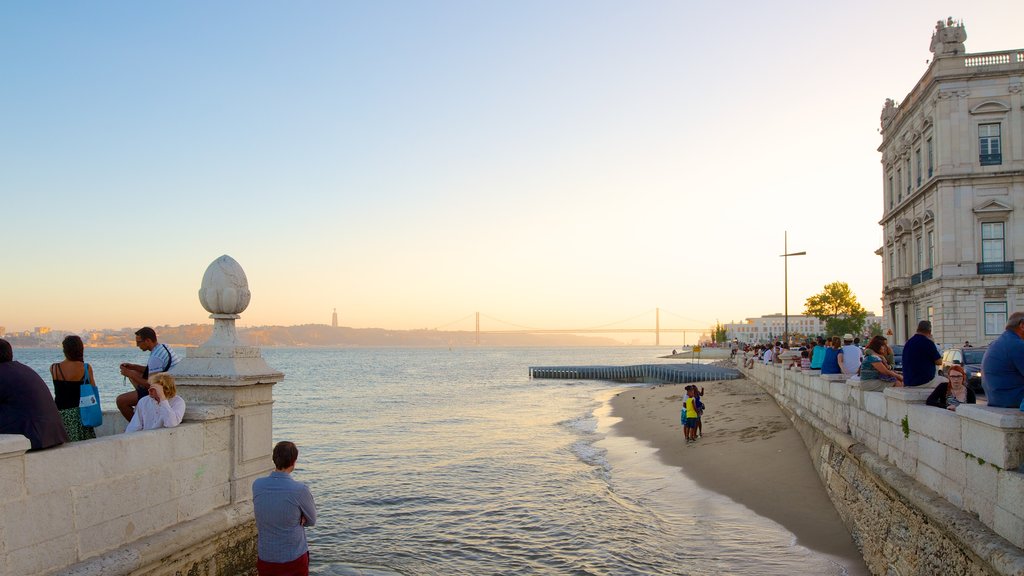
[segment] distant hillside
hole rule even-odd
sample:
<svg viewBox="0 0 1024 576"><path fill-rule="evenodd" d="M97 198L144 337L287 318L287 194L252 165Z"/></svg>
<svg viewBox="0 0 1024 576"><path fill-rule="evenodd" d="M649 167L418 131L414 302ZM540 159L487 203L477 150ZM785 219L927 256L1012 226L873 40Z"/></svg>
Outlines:
<svg viewBox="0 0 1024 576"><path fill-rule="evenodd" d="M470 331L403 330L389 330L374 328L333 327L319 324L294 326L268 326L239 328L239 337L246 344L264 347L278 346L297 347L462 347L475 345L475 333ZM482 334L480 345L485 346L622 346L621 342L606 337L591 337L568 334L550 335L510 334ZM208 339L212 331L212 325L185 325L174 327L162 326L156 328L160 342L184 346L200 345ZM125 345L135 344L133 340Z"/></svg>

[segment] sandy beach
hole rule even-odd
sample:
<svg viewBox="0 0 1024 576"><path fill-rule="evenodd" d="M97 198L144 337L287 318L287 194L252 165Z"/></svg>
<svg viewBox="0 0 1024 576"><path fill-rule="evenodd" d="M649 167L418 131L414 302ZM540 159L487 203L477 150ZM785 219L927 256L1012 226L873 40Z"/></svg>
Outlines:
<svg viewBox="0 0 1024 576"><path fill-rule="evenodd" d="M848 560L851 574L868 573L858 550L830 501L811 463L808 452L799 435L769 395L747 379L704 382L706 411L703 418L703 437L688 446L685 442L679 417L685 392L683 384L669 384L627 389L611 399L611 414L623 420L614 425L615 432L648 442L665 464L679 468L700 486L721 494L778 523L794 534L799 544L816 551Z"/></svg>

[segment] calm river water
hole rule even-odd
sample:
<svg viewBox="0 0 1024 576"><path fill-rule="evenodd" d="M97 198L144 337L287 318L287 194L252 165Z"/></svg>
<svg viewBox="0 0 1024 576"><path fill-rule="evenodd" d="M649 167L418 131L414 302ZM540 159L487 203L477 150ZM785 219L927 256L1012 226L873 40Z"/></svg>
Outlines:
<svg viewBox="0 0 1024 576"><path fill-rule="evenodd" d="M631 439L612 436L605 400L622 385L601 382L528 379L528 365L652 363L668 352L662 348L614 348L318 349L265 349L262 354L270 365L286 374L286 380L275 387L274 438L294 440L301 449L295 477L311 485L321 518L308 532L315 575L384 574L578 574L582 575L711 574L845 574L842 562L799 546L790 532L723 497L695 486L677 469L661 466L647 447ZM145 354L136 349L86 350L101 387L105 408L112 409L115 395L128 389L115 368L122 361L144 363ZM61 357L59 350L15 350L16 359L37 369L48 383L47 366Z"/></svg>

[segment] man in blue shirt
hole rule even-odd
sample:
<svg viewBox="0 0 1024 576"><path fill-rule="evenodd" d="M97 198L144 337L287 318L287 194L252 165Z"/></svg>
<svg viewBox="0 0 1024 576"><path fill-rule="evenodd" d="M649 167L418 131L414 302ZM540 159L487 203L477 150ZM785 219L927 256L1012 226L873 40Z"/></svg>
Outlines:
<svg viewBox="0 0 1024 576"><path fill-rule="evenodd" d="M987 347L982 364L982 384L989 406L998 407L1020 407L1024 397L1024 312L1014 312L1008 319L1004 333Z"/></svg>
<svg viewBox="0 0 1024 576"><path fill-rule="evenodd" d="M258 557L257 568L259 576L308 576L309 554L304 527L314 526L316 521L316 508L310 491L305 484L292 479L290 474L294 470L299 451L293 442L283 441L274 446L273 459L276 469L269 476L257 479L253 484L253 495L254 511L258 533Z"/></svg>
<svg viewBox="0 0 1024 576"><path fill-rule="evenodd" d="M936 366L941 365L941 356L931 336L932 326L930 321L924 320L918 323L917 333L906 342L903 353L903 385L910 387L928 384L934 380L936 375Z"/></svg>

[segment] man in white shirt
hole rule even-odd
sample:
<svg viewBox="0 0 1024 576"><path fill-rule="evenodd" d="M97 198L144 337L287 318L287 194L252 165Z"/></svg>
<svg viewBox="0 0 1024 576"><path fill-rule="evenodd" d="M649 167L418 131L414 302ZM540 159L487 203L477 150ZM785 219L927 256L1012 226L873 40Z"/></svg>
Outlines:
<svg viewBox="0 0 1024 576"><path fill-rule="evenodd" d="M848 378L857 374L862 362L863 357L863 353L859 346L854 344L854 337L848 333L843 336L843 345L838 355L838 363L843 374Z"/></svg>

